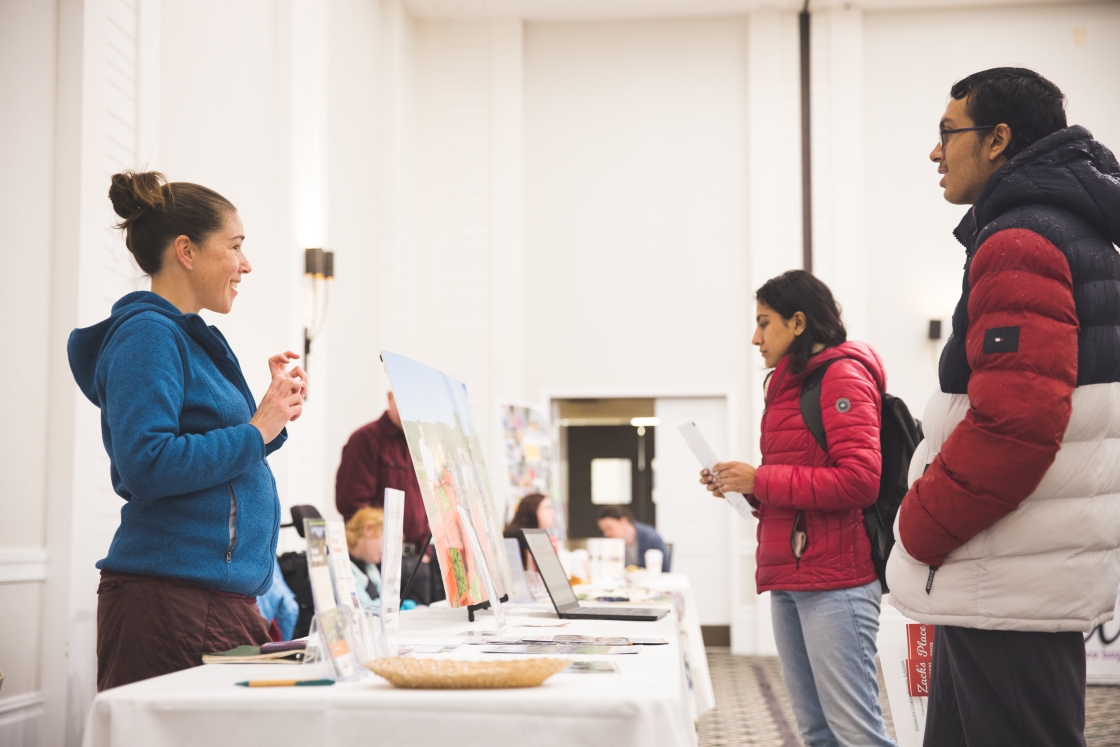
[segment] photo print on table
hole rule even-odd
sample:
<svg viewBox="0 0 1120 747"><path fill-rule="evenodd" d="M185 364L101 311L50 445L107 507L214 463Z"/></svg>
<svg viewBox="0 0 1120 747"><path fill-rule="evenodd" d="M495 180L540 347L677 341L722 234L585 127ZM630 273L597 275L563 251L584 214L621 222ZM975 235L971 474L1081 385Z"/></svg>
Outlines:
<svg viewBox="0 0 1120 747"><path fill-rule="evenodd" d="M499 595L504 595L511 586L509 568L502 541L501 529L489 483L480 441L463 383L435 369L394 353L383 351L382 357L396 401L432 534L432 539L450 607L459 607L478 604L486 599L486 593L457 509L460 504L467 506Z"/></svg>

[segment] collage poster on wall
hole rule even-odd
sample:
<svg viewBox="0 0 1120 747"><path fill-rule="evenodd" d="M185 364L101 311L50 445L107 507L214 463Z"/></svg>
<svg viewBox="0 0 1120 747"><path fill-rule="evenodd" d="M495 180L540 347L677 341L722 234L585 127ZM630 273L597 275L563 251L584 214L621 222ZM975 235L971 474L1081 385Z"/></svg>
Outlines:
<svg viewBox="0 0 1120 747"><path fill-rule="evenodd" d="M382 357L394 395L423 499L448 600L452 607L474 605L486 600L487 596L457 509L460 504L468 507L500 597L510 588L510 576L501 535L501 527L490 489L480 440L463 383L435 369L399 355L385 351Z"/></svg>
<svg viewBox="0 0 1120 747"><path fill-rule="evenodd" d="M500 408L502 427L503 448L506 466L506 480L504 486L507 522L512 516L518 503L524 496L536 493L545 495L556 501L554 453L551 425L546 411L539 406L519 404L501 404ZM558 520L563 512L557 511Z"/></svg>

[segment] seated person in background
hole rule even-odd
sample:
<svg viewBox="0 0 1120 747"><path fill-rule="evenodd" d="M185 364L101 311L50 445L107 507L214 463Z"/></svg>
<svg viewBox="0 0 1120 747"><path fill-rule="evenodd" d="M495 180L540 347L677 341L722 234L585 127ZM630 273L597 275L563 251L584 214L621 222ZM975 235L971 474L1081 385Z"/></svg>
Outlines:
<svg viewBox="0 0 1120 747"><path fill-rule="evenodd" d="M367 507L359 509L346 524L346 534L352 574L362 607L376 613L380 612L381 581L380 566L382 561L384 533L384 513L382 509ZM414 599L403 599L400 604L400 610L409 610L418 607ZM405 584L403 576L400 583Z"/></svg>
<svg viewBox="0 0 1120 747"><path fill-rule="evenodd" d="M656 549L662 551L662 572L670 572L670 554L664 542L653 526L635 521L629 509L621 506L608 506L599 513L598 526L605 537L623 539L626 544L626 565L645 568L645 554L647 550Z"/></svg>
<svg viewBox="0 0 1120 747"><path fill-rule="evenodd" d="M504 537L517 539L520 545L523 564L527 561L528 554L528 547L518 531L522 529L552 529L555 523L555 506L551 499L542 494L537 493L524 496L519 503L512 519L503 532Z"/></svg>
<svg viewBox="0 0 1120 747"><path fill-rule="evenodd" d="M286 583L278 560L275 560L271 585L265 593L255 599L261 615L270 626L270 636L275 640L287 641L292 639L300 610L295 595Z"/></svg>
<svg viewBox="0 0 1120 747"><path fill-rule="evenodd" d="M346 524L346 536L351 565L351 571L357 588L358 596L363 608L378 612L380 608L381 577L378 567L382 559L384 519L383 509L368 507L364 507L357 510Z"/></svg>

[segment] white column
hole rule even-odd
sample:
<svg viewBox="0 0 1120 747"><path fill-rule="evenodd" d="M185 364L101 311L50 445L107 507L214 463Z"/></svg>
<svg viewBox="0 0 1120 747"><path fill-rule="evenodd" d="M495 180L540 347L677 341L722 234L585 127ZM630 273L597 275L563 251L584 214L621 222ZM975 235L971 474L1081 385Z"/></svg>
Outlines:
<svg viewBox="0 0 1120 747"><path fill-rule="evenodd" d="M399 0L384 0L381 4L381 86L379 126L377 131L379 171L370 177L377 180L379 192L378 210L372 213L377 219L371 230L378 234L380 281L378 287L381 310L380 347L407 355L415 355L414 347L422 329L416 293L422 286L419 275L419 250L414 223L416 201L413 174L417 167L415 144L417 137L416 89L417 77L415 58L416 33L415 24ZM376 372L382 390L388 390L388 381L379 363Z"/></svg>
<svg viewBox="0 0 1120 747"><path fill-rule="evenodd" d="M524 329L525 302L523 199L524 182L523 103L523 22L519 19L499 19L491 21L491 221L492 225L491 264L491 368L493 400L488 412L475 411L476 418L488 418L493 425L486 465L491 477L492 494L499 516L506 516L505 468L504 451L497 403L524 400Z"/></svg>
<svg viewBox="0 0 1120 747"><path fill-rule="evenodd" d="M746 292L751 294L767 280L787 270L800 268L802 240L801 201L799 50L797 14L764 8L750 14L748 22L748 161L750 278ZM738 653L774 654L768 595L757 596L754 581L756 543L754 522L737 521L731 523L733 555L732 592L732 649ZM748 368L747 397L741 402L737 446L733 445L733 453L758 464L759 424L764 404L759 360L752 347ZM754 306L751 302L748 329L754 330Z"/></svg>
<svg viewBox="0 0 1120 747"><path fill-rule="evenodd" d="M282 517L288 518L291 505L312 504L328 514L333 510L325 479L325 436L330 394L328 340L329 323L323 320L325 281L316 281L318 296L312 297L312 281L304 276L304 251L308 248L331 249L328 227L328 174L327 97L328 93L327 0L292 0L280 5L277 32L277 75L281 90L276 102L281 130L288 138L280 143L280 153L287 156L288 197L290 204L284 280L287 299L287 337L301 355L305 327L316 335L307 364L314 382L302 418L289 427L289 439L276 463L287 468L287 479L281 482ZM288 531L280 539L296 550L299 537ZM314 386L315 378L325 386Z"/></svg>
<svg viewBox="0 0 1120 747"><path fill-rule="evenodd" d="M814 273L829 285L843 309L843 317L851 340L867 340L867 264L865 242L866 203L864 181L864 152L862 10L845 3L812 14L812 132Z"/></svg>
<svg viewBox="0 0 1120 747"><path fill-rule="evenodd" d="M110 227L117 219L106 196L112 173L147 166L158 149L153 125L157 103L151 65L158 65L158 0L145 0L133 6L101 0L64 0L59 6L59 62L56 152L47 489L47 529L48 567L43 603L42 687L44 695L43 744L79 745L86 713L95 691L96 560L104 556L119 521L120 501L109 484L109 462L101 441L99 412L75 387L66 356L66 339L73 328L94 323L108 316L112 303L127 292L146 286L146 280L127 256L120 234Z"/></svg>
<svg viewBox="0 0 1120 747"><path fill-rule="evenodd" d="M383 42L384 17L380 4L361 0L331 0L329 4L328 164L330 248L335 251L336 277L330 289L329 325L330 349L328 371L323 377L317 369L313 377L314 396L327 388L326 403L312 402L327 411L324 470L320 477L328 506L333 505L335 479L342 449L354 430L379 416L385 405L383 374L379 359L382 298L379 268L382 231L386 218L380 175L384 172L380 136L383 131L382 117L390 106L382 79L386 46Z"/></svg>

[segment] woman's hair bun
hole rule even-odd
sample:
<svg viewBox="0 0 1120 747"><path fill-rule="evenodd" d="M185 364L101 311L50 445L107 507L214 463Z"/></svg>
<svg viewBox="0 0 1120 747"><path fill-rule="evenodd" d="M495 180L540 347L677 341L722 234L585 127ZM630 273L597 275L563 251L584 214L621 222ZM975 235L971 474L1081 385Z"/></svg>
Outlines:
<svg viewBox="0 0 1120 747"><path fill-rule="evenodd" d="M198 245L205 243L207 237L222 227L230 213L237 213L234 205L215 191L197 184L182 182L169 183L162 173L125 171L112 176L109 197L117 214L122 219L115 226L124 230L126 246L143 272L152 276L160 271L166 251L176 237L185 236Z"/></svg>
<svg viewBox="0 0 1120 747"><path fill-rule="evenodd" d="M109 196L115 212L122 219L117 228L126 228L136 221L141 215L150 210L161 210L166 202L163 187L167 183L164 175L158 172L141 172L128 171L112 175Z"/></svg>

